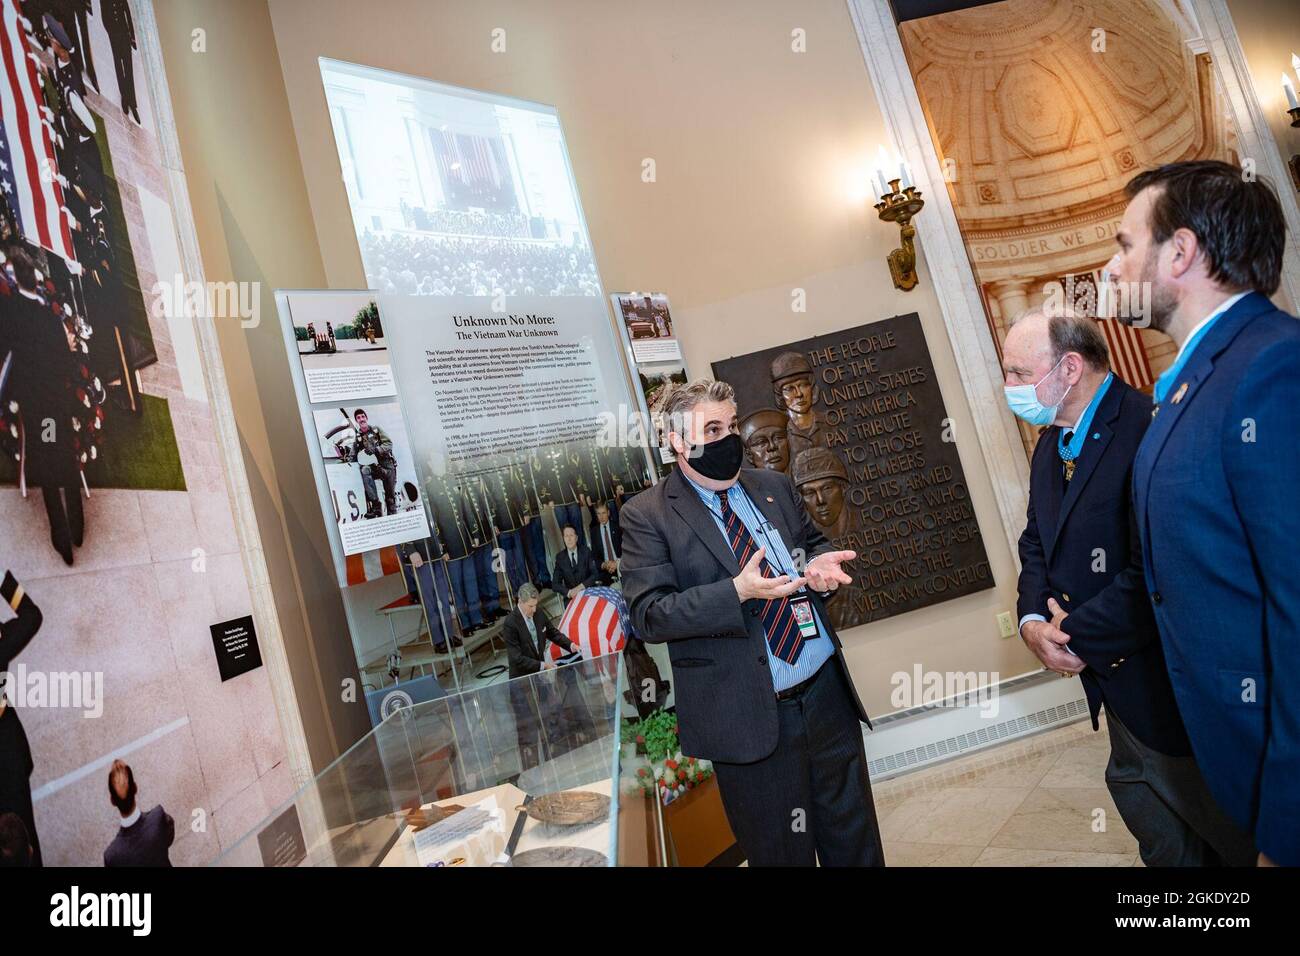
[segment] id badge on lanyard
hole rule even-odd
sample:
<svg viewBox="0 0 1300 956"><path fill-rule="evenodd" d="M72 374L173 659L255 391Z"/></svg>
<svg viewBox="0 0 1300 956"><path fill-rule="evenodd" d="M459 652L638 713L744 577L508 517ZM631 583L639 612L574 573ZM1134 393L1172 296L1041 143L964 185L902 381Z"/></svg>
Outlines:
<svg viewBox="0 0 1300 956"><path fill-rule="evenodd" d="M815 638L819 635L811 602L807 594L796 594L790 597L789 604L796 623L799 628L802 637L806 640Z"/></svg>
<svg viewBox="0 0 1300 956"><path fill-rule="evenodd" d="M789 604L802 638L806 640L816 638L818 634L816 618L807 590L802 588L789 596ZM770 562L772 551L770 536L776 530L770 521L763 520L759 529L764 539ZM774 562L771 562L775 570L781 571Z"/></svg>

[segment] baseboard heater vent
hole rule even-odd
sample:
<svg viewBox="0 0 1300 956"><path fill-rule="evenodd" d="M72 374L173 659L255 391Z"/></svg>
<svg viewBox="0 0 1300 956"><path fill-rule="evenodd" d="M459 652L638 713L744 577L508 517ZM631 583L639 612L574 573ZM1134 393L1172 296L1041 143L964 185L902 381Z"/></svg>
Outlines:
<svg viewBox="0 0 1300 956"><path fill-rule="evenodd" d="M1027 712L993 723L979 719L975 708L961 708L956 711L933 711L917 719L904 721L894 727L880 726L876 732L866 734L869 774L872 779L892 777L912 769L983 749L993 745L1069 724L1088 717L1087 699L1080 696L1034 709L1026 708ZM957 730L952 721L967 725L970 729L929 741L924 740L926 729L939 732ZM889 751L890 737L898 737L892 743L896 746L907 743L916 745ZM1002 700L1004 705L1010 702L1004 684ZM1045 703L1040 699L1031 703Z"/></svg>

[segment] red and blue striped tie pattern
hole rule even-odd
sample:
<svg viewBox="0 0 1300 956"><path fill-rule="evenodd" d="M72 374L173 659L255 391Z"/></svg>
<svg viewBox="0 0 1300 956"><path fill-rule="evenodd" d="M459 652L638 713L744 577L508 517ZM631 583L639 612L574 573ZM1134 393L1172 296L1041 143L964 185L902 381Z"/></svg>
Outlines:
<svg viewBox="0 0 1300 956"><path fill-rule="evenodd" d="M802 650L804 641L787 597L779 599L771 599L764 602L761 615L769 647L774 656L792 665L798 658ZM719 491L722 518L728 542L742 569L758 549L748 529L736 514L728 502L727 491ZM764 555L761 565L763 576L770 578L779 576Z"/></svg>

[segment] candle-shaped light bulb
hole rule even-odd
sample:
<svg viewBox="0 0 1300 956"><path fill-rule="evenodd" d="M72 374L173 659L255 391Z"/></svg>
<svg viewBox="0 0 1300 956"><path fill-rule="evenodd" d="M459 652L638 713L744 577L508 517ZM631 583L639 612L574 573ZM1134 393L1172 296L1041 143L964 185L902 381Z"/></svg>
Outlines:
<svg viewBox="0 0 1300 956"><path fill-rule="evenodd" d="M876 171L880 191L882 196L890 192L890 191L884 170L888 168L888 158L882 146L878 146L877 156Z"/></svg>
<svg viewBox="0 0 1300 956"><path fill-rule="evenodd" d="M1300 108L1300 101L1297 100L1296 90L1289 77L1284 74L1282 76L1282 84L1287 100L1289 110Z"/></svg>
<svg viewBox="0 0 1300 956"><path fill-rule="evenodd" d="M1291 65L1293 70L1296 74L1298 80L1300 80L1300 58L1297 54L1293 53L1291 57Z"/></svg>
<svg viewBox="0 0 1300 956"><path fill-rule="evenodd" d="M899 164L899 168L901 185L903 189L911 188L913 185L908 174L905 162L900 160Z"/></svg>

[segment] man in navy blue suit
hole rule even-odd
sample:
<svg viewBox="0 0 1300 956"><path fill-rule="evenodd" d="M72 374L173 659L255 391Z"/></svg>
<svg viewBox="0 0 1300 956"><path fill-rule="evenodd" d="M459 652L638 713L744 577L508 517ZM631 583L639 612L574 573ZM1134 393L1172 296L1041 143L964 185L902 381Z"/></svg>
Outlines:
<svg viewBox="0 0 1300 956"><path fill-rule="evenodd" d="M1159 636L1146 592L1130 493L1133 458L1150 421L1150 400L1113 374L1105 340L1095 319L1036 308L1015 321L1003 345L1006 398L1013 411L1034 425L1044 426L1032 460L1027 524L1019 542L1021 565L1018 607L1022 639L1046 667L1065 676L1080 675L1095 730L1104 704L1111 750L1104 778L1121 817L1137 839L1145 865L1252 865L1256 855L1250 841L1218 808L1196 765L1171 688Z"/></svg>
<svg viewBox="0 0 1300 956"><path fill-rule="evenodd" d="M1135 460L1133 490L1148 591L1165 648L1170 676L1198 763L1218 802L1258 845L1260 864L1300 865L1300 577L1295 570L1300 521L1295 492L1300 481L1300 323L1268 301L1279 286L1286 230L1282 209L1270 186L1216 160L1172 164L1139 174L1126 187L1130 200L1117 236L1120 249L1108 268L1119 280L1149 289L1149 322L1180 345L1176 360L1155 382L1153 419Z"/></svg>

